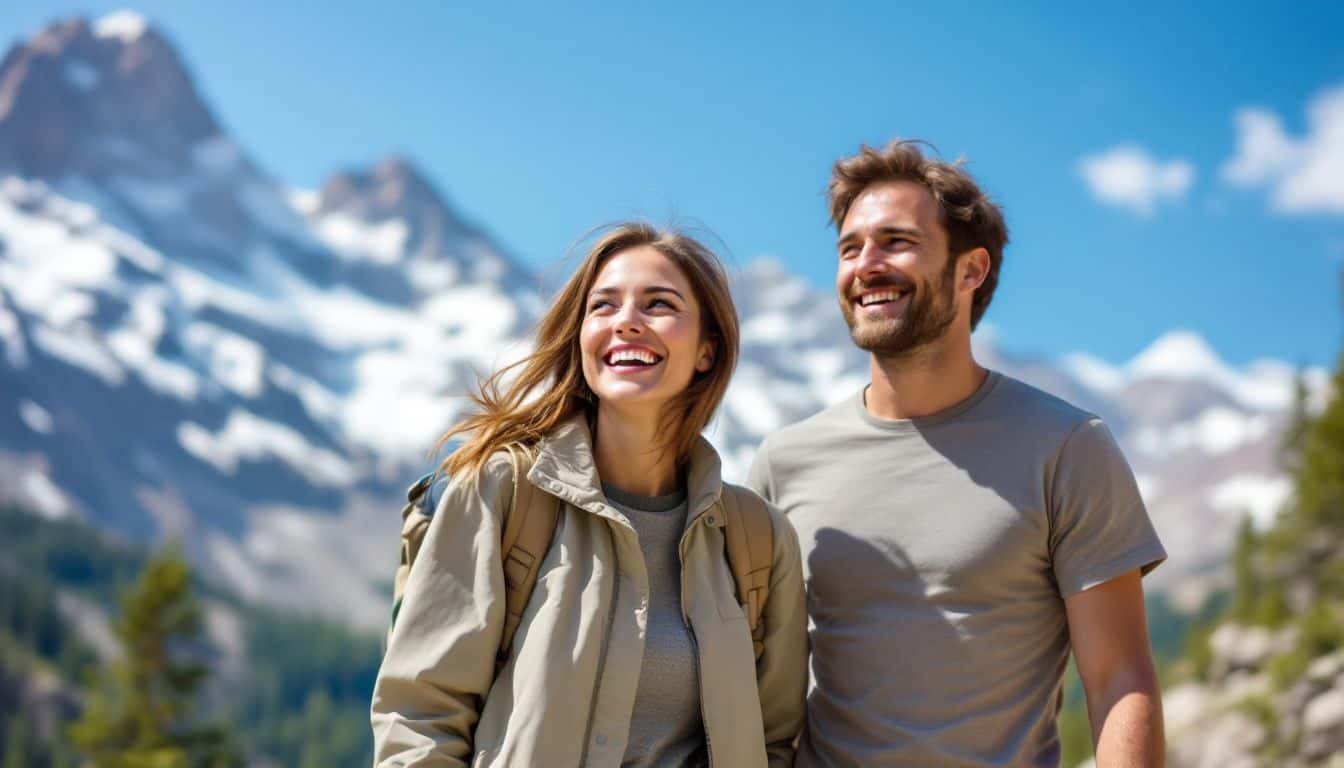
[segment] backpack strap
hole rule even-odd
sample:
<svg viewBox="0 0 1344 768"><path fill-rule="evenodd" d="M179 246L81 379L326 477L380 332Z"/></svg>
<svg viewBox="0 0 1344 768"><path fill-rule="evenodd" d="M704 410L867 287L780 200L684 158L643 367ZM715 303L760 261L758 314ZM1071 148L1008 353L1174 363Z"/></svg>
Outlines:
<svg viewBox="0 0 1344 768"><path fill-rule="evenodd" d="M513 467L513 493L502 536L502 545L506 617L497 660L501 666L507 658L512 641L537 580L539 566L550 546L558 520L560 504L554 496L539 490L525 477L532 464L532 458L525 449L510 445L509 452Z"/></svg>
<svg viewBox="0 0 1344 768"><path fill-rule="evenodd" d="M728 563L733 576L739 601L746 616L753 641L753 647L757 660L762 655L765 630L763 613L768 597L773 558L774 538L773 522L764 501L755 494L731 485L724 485L722 495L725 518L725 540Z"/></svg>

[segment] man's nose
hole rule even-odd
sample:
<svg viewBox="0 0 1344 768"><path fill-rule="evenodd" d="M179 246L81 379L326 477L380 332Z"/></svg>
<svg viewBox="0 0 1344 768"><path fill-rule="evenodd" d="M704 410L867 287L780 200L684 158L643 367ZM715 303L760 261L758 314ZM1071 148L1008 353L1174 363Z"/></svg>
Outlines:
<svg viewBox="0 0 1344 768"><path fill-rule="evenodd" d="M886 260L886 256L873 240L867 240L864 244L856 260L856 274L860 279L865 280L872 276L878 275L890 271L890 266Z"/></svg>

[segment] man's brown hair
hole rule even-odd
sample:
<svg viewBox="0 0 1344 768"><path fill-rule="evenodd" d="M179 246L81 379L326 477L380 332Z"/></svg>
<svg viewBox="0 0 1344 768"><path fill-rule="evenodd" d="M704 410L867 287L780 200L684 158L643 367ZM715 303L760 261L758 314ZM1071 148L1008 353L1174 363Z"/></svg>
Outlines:
<svg viewBox="0 0 1344 768"><path fill-rule="evenodd" d="M895 139L880 150L863 144L857 155L840 159L834 165L828 191L831 221L839 231L851 205L863 191L873 184L895 181L910 181L926 186L938 204L942 223L947 231L950 260L976 247L984 247L992 260L984 281L974 294L971 311L971 327L975 328L991 301L997 284L1008 235L1001 208L981 191L973 179L962 167L963 161L949 162L925 157L919 146L925 141Z"/></svg>

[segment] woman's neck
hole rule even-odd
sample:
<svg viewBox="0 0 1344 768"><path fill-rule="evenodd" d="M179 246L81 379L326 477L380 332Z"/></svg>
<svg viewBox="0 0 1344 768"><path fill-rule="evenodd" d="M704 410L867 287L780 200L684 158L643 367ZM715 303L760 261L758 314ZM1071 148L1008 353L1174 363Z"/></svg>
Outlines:
<svg viewBox="0 0 1344 768"><path fill-rule="evenodd" d="M659 419L655 416L636 416L599 405L594 431L593 452L598 474L602 482L616 487L628 493L651 497L665 495L675 491L680 482L676 457L671 451L664 450L664 445L659 439Z"/></svg>

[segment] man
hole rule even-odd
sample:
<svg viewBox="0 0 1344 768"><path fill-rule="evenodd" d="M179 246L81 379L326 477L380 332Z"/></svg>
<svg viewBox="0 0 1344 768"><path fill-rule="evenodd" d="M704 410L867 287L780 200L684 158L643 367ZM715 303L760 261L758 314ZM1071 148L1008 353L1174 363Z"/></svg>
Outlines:
<svg viewBox="0 0 1344 768"><path fill-rule="evenodd" d="M1163 740L1159 691L1148 643L1140 576L1165 559L1127 463L1101 420L1064 402L977 364L969 341L997 286L1007 232L1001 213L960 166L924 157L916 143L896 141L879 151L868 147L835 165L829 191L831 217L838 230L837 291L854 343L870 353L871 381L861 393L765 439L751 471L751 486L789 515L800 536L808 588L813 684L797 763L802 766L1057 766L1061 755L1055 722L1061 681L1071 647L1086 693L1098 767L1161 765Z"/></svg>

